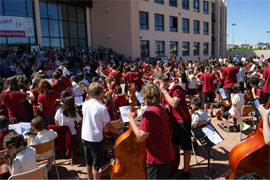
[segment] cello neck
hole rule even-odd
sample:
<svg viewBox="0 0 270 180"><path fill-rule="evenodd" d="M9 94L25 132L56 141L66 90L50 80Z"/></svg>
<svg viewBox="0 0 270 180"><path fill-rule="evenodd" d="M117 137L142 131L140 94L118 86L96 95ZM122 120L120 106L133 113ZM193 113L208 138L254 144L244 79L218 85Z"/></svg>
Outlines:
<svg viewBox="0 0 270 180"><path fill-rule="evenodd" d="M256 134L262 127L263 122L262 117L261 118L258 125L256 129ZM265 109L269 109L270 103L270 98L269 98L265 107Z"/></svg>

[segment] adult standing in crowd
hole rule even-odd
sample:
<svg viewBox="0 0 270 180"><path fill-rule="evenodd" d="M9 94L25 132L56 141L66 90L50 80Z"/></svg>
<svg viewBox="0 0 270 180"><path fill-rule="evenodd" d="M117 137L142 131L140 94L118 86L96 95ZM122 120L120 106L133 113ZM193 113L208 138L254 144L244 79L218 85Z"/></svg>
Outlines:
<svg viewBox="0 0 270 180"><path fill-rule="evenodd" d="M85 154L88 179L100 179L100 174L98 171L102 164L103 158L103 127L105 123L105 127L114 133L120 135L121 133L120 131L112 126L110 121L110 117L106 108L101 102L103 95L103 87L97 83L92 83L89 87L89 91L88 93L91 99L83 103L82 111L83 115L82 130L82 134L81 136Z"/></svg>
<svg viewBox="0 0 270 180"><path fill-rule="evenodd" d="M180 148L178 149L183 149L184 153L184 168L183 172L180 176L179 178L184 179L189 179L190 177L189 170L190 166L191 152L191 116L190 116L186 100L186 94L184 90L180 85L175 83L171 81L170 76L164 75L161 71L156 74L157 81L158 81L160 85L160 89L162 92L164 100L168 108L169 112L178 123L178 129L179 127L177 139L175 143ZM181 164L179 164L178 169L180 165Z"/></svg>

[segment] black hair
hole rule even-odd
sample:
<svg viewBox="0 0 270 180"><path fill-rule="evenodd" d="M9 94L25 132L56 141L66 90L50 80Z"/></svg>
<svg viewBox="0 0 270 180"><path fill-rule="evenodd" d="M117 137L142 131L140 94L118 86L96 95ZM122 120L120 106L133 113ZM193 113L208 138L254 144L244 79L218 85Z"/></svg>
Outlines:
<svg viewBox="0 0 270 180"><path fill-rule="evenodd" d="M8 117L4 115L0 115L0 129L3 129L7 127L9 123L9 118Z"/></svg>
<svg viewBox="0 0 270 180"><path fill-rule="evenodd" d="M63 99L69 96L70 96L70 95L67 90L65 90L61 92L61 98Z"/></svg>
<svg viewBox="0 0 270 180"><path fill-rule="evenodd" d="M67 117L76 117L76 111L74 98L73 96L69 96L64 99L63 114Z"/></svg>
<svg viewBox="0 0 270 180"><path fill-rule="evenodd" d="M249 79L248 83L251 84L253 84L257 86L259 85L259 81L258 77L254 76L253 76Z"/></svg>
<svg viewBox="0 0 270 180"><path fill-rule="evenodd" d="M195 97L191 99L191 104L195 105L196 107L201 108L201 103L202 105L201 99L199 97Z"/></svg>

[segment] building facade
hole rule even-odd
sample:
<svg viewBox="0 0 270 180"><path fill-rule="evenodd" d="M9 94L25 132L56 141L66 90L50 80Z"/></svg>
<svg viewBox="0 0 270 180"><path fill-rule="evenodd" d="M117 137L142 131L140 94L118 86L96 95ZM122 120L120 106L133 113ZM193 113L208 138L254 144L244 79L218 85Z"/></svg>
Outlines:
<svg viewBox="0 0 270 180"><path fill-rule="evenodd" d="M90 19L89 10L92 5L92 0L79 0L75 1L67 0L0 0L0 44L0 49L14 49L20 46L34 46L38 45L41 47L48 48L83 47L87 47L90 42L87 32L90 32Z"/></svg>
<svg viewBox="0 0 270 180"><path fill-rule="evenodd" d="M99 0L93 0L93 8L91 9L92 35L92 43L93 47L103 46L108 47L112 47L116 51L132 57L150 57L179 56L185 59L198 59L205 60L212 56L224 56L226 51L226 36L227 6L224 0L140 0L136 1L130 0L123 1Z"/></svg>
<svg viewBox="0 0 270 180"><path fill-rule="evenodd" d="M224 56L226 49L226 18L227 6L224 0L120 0L82 0L78 1L64 0L14 0L10 1L6 0L0 0L0 17L23 17L29 21L32 19L33 32L24 37L16 37L12 36L6 32L0 32L0 38L1 48L23 45L31 46L38 45L45 48L54 48L77 47L79 48L90 47L96 48L100 46L111 48L115 51L133 58L142 57L153 57L176 56L185 59L199 59L203 60L207 59L211 56Z"/></svg>

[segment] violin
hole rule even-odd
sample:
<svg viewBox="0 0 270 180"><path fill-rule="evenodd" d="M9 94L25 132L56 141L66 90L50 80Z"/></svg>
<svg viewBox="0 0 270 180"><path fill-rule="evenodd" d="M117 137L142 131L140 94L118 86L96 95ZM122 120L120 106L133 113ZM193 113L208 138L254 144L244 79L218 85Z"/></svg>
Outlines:
<svg viewBox="0 0 270 180"><path fill-rule="evenodd" d="M270 177L269 166L270 168L270 146L265 144L263 133L262 129L263 119L261 118L257 127L254 135L241 142L237 145L230 151L229 158L229 164L231 168L232 172L232 173L229 179L234 179L234 178L243 174L250 173L256 173L265 178L265 179L269 179ZM266 109L268 109L270 104L270 99L269 97L266 107Z"/></svg>
<svg viewBox="0 0 270 180"><path fill-rule="evenodd" d="M113 179L147 179L146 172L145 162L146 158L146 141L140 142L139 143L133 131L131 126L129 126L129 129L124 133L120 136L118 138L115 143L115 149L114 154L117 161L112 167L110 174L110 178ZM132 83L130 90L132 102L131 101L130 110L132 112L134 112L135 103L136 101L135 89L135 85L136 84Z"/></svg>

